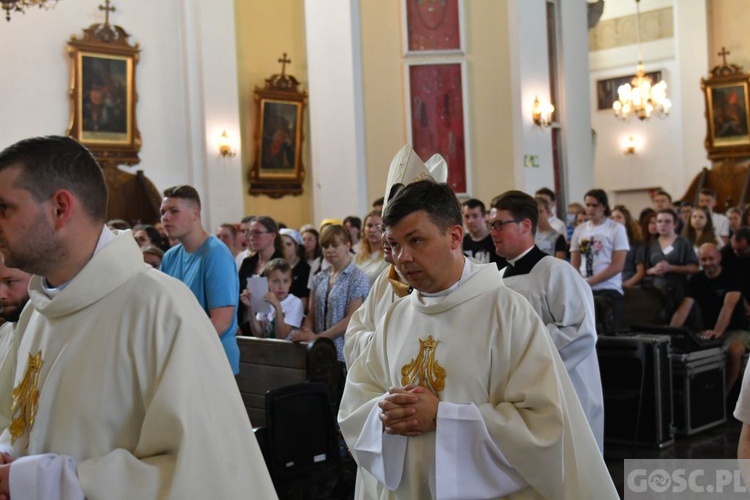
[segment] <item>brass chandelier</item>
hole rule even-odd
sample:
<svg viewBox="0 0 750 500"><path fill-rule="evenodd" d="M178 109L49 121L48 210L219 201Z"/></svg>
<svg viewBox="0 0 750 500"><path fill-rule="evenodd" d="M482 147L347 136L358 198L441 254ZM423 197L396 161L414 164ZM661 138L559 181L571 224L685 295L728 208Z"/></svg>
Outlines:
<svg viewBox="0 0 750 500"><path fill-rule="evenodd" d="M47 9L51 8L60 0L0 0L0 4L6 13L6 20L10 22L11 12L17 12L24 13L26 9L35 6Z"/></svg>
<svg viewBox="0 0 750 500"><path fill-rule="evenodd" d="M649 77L645 75L642 59L640 35L639 0L636 0L636 40L638 51L638 59L637 72L631 83L622 85L618 89L618 100L614 102L613 107L616 117L624 121L629 120L634 114L640 120L647 120L653 113L660 117L666 117L671 107L671 102L666 95L667 84L662 80L654 85Z"/></svg>

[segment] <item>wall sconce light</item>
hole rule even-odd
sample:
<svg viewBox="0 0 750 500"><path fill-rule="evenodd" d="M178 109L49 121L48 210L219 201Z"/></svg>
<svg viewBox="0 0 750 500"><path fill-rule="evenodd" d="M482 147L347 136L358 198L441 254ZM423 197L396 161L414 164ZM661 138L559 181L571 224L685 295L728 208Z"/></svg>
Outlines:
<svg viewBox="0 0 750 500"><path fill-rule="evenodd" d="M626 139L622 142L623 154L628 155L634 155L636 152L637 146L635 138L631 135Z"/></svg>
<svg viewBox="0 0 750 500"><path fill-rule="evenodd" d="M218 140L218 145L219 151L222 157L232 157L236 156L236 152L233 148L229 137L226 130L223 131Z"/></svg>
<svg viewBox="0 0 750 500"><path fill-rule="evenodd" d="M553 105L549 103L542 103L538 100L538 96L535 96L535 98L532 109L532 118L535 125L542 127L549 127L552 122L552 115L555 109Z"/></svg>

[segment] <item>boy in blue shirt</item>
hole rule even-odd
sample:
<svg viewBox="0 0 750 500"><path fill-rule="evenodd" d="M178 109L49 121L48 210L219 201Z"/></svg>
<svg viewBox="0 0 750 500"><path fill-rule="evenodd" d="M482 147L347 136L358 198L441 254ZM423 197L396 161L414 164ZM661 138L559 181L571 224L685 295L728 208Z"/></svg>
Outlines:
<svg viewBox="0 0 750 500"><path fill-rule="evenodd" d="M161 271L180 280L189 287L210 319L219 336L234 374L239 373L239 351L236 338L237 323L235 307L239 300L239 285L236 265L229 249L219 240L204 229L200 220L201 206L199 195L193 187L186 185L178 185L165 190L161 208L161 219L168 236L181 242L165 254L160 267Z"/></svg>

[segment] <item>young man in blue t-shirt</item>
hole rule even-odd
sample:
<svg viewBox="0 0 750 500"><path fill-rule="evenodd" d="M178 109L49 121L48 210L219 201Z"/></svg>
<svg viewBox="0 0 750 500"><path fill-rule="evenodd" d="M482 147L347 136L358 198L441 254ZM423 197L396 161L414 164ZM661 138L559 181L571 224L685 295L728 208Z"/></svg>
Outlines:
<svg viewBox="0 0 750 500"><path fill-rule="evenodd" d="M200 197L193 187L186 185L180 185L165 189L161 209L161 220L169 237L177 240L181 243L172 248L165 254L160 267L161 271L184 282L192 291L200 304L208 315L219 336L234 373L239 373L239 351L236 339L237 322L235 309L239 301L239 286L236 265L231 253L224 243L208 233L203 227L200 219L201 209Z"/></svg>

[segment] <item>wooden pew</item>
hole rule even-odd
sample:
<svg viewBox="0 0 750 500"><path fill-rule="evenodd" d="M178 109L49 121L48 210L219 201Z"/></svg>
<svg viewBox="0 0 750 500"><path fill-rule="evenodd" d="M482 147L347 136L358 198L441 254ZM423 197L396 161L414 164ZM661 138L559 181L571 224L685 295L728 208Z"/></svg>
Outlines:
<svg viewBox="0 0 750 500"><path fill-rule="evenodd" d="M320 338L310 343L293 343L284 340L237 336L240 353L240 371L236 378L243 401L253 426L257 427L266 425L265 404L265 395L269 390L306 381L322 382L328 386L331 400L337 411L343 386L338 365L335 346L330 339Z"/></svg>

